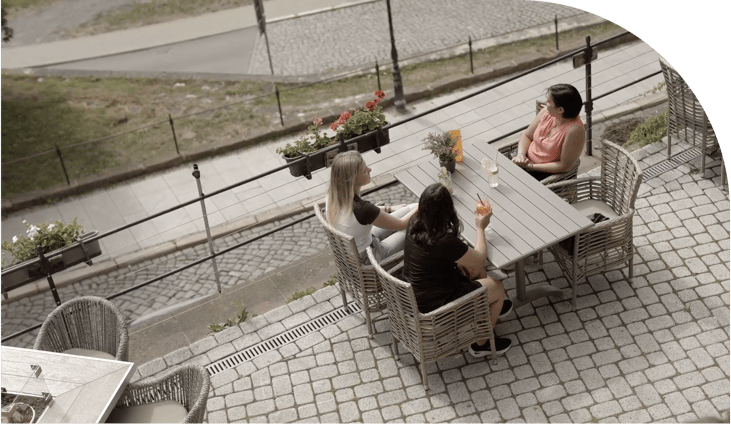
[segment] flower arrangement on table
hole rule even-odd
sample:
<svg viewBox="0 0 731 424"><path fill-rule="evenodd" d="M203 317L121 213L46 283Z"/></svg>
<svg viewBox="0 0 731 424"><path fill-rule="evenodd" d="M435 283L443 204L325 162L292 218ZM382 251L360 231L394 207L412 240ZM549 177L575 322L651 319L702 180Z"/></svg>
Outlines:
<svg viewBox="0 0 731 424"><path fill-rule="evenodd" d="M453 150L456 143L456 138L449 132L444 132L440 133L430 133L423 139L424 145L422 150L428 150L436 157L437 157L441 164L449 165L451 163L451 167L447 166L450 172L454 172L454 162L456 158L456 154Z"/></svg>
<svg viewBox="0 0 731 424"><path fill-rule="evenodd" d="M45 222L38 225L28 224L27 220L22 221L26 228L26 232L27 236L13 236L12 241L10 242L3 240L1 244L2 250L8 252L13 255L13 260L10 265L21 263L34 258L38 256L37 247L41 246L44 254L71 244L75 243L84 231L83 227L77 223L77 217L67 224L57 219L54 223ZM2 267L6 266L4 256L2 259Z"/></svg>
<svg viewBox="0 0 731 424"><path fill-rule="evenodd" d="M311 153L334 144L339 140L346 140L377 129L385 124L385 116L382 112L382 108L379 104L386 95L383 91L379 90L374 93L375 98L365 103L364 108L360 109L349 109L341 113L338 119L330 125L330 129L335 132L335 136L331 137L321 132L322 119L316 117L305 133L293 145L288 143L282 148L277 148L276 152L287 158L294 158L304 154Z"/></svg>

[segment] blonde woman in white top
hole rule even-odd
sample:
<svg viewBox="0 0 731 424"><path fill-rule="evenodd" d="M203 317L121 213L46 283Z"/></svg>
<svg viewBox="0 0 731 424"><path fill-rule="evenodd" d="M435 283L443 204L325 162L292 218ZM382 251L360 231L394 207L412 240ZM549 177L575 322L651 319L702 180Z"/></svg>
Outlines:
<svg viewBox="0 0 731 424"><path fill-rule="evenodd" d="M359 194L362 187L370 182L370 169L358 151L350 151L336 155L331 170L331 176L326 203L326 218L336 229L354 237L361 261L366 265L370 263L366 254L366 247L371 246L375 256L379 261L403 249L405 237L405 230L412 215L416 212L417 204L380 207L360 198Z"/></svg>

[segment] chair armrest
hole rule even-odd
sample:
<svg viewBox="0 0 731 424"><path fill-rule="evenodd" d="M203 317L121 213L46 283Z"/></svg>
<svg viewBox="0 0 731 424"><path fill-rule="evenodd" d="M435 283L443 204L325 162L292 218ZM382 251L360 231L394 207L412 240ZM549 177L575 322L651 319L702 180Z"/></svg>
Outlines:
<svg viewBox="0 0 731 424"><path fill-rule="evenodd" d="M568 203L573 204L579 201L593 199L603 200L600 191L601 180L599 177L585 177L581 178L573 179L552 183L545 186Z"/></svg>

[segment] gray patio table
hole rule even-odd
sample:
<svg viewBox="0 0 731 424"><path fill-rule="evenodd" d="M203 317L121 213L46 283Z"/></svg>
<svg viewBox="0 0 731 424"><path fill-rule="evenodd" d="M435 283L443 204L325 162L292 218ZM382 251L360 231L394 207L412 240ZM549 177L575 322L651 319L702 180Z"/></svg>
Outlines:
<svg viewBox="0 0 731 424"><path fill-rule="evenodd" d="M488 260L497 268L504 268L514 263L517 298L512 300L516 308L546 296L561 296L563 291L548 284L525 289L525 259L547 247L579 233L593 224L590 220L504 156L498 155L495 148L483 142L464 145L464 161L457 164L456 170L452 175L453 197L458 215L464 227L462 234L471 244L477 233L474 217L478 195L484 200L490 200L493 211L490 225L486 231ZM428 185L438 182L439 162L434 158L397 173L396 178L418 197ZM499 186L490 188L487 179L487 174L480 164L483 157L494 159L497 155L499 163Z"/></svg>

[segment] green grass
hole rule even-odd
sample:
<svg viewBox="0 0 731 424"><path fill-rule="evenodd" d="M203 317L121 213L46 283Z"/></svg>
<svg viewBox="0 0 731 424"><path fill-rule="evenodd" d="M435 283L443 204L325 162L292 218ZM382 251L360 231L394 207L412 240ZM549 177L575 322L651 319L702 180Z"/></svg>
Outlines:
<svg viewBox="0 0 731 424"><path fill-rule="evenodd" d="M62 0L3 0L2 2L5 9L23 9L31 7L44 7Z"/></svg>
<svg viewBox="0 0 731 424"><path fill-rule="evenodd" d="M150 78L42 77L11 73L2 74L2 163L44 152L52 152L24 161L2 166L2 191L5 197L67 183L54 149L60 147L71 181L93 176L114 168L140 166L176 156L176 151L168 116L173 117L179 148L183 153L204 149L212 145L224 145L263 133L279 125L278 109L272 83L257 81L229 81L175 80ZM308 85L279 84L285 123L299 122L299 113L307 118L326 115L363 104L353 101L354 96L372 93L378 88L375 74ZM428 85L449 76L469 74L469 58L464 56L408 65L401 68L405 87ZM553 35L490 48L474 53L475 68L484 68L524 54L549 51L556 47ZM607 23L560 34L561 48L581 48L588 33L596 41L623 31L620 27ZM380 73L383 90L389 90L393 87L390 71L383 69ZM73 148L69 146L89 140L115 135L124 134ZM341 106L333 107L332 99L341 99Z"/></svg>

